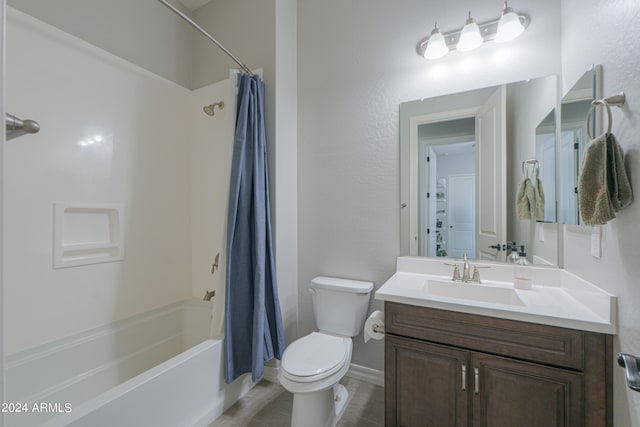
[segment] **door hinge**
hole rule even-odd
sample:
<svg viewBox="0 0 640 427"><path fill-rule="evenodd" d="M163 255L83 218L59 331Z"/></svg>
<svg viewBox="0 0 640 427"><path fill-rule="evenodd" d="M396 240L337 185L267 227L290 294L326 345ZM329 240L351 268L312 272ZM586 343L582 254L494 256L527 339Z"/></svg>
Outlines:
<svg viewBox="0 0 640 427"><path fill-rule="evenodd" d="M430 230L428 227L426 230L426 234L430 234Z"/></svg>
<svg viewBox="0 0 640 427"><path fill-rule="evenodd" d="M430 192L427 192L426 197L429 198L430 198Z"/></svg>
<svg viewBox="0 0 640 427"><path fill-rule="evenodd" d="M429 162L430 162L430 156L427 156L426 161Z"/></svg>
<svg viewBox="0 0 640 427"><path fill-rule="evenodd" d="M578 150L579 148L579 142L575 142L574 145L574 150Z"/></svg>
<svg viewBox="0 0 640 427"><path fill-rule="evenodd" d="M577 194L578 194L578 187L574 187L574 193Z"/></svg>

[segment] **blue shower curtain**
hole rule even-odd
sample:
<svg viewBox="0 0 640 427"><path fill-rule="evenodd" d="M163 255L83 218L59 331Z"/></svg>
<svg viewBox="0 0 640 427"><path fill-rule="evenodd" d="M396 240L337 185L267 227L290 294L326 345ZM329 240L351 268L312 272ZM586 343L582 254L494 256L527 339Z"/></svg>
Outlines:
<svg viewBox="0 0 640 427"><path fill-rule="evenodd" d="M227 238L226 301L225 324L225 370L226 382L230 383L244 373L251 372L253 381L259 381L263 376L263 364L274 357L280 359L285 347L281 312L278 298L270 219L270 207L264 119L264 82L257 76L238 74L237 116L230 185Z"/></svg>

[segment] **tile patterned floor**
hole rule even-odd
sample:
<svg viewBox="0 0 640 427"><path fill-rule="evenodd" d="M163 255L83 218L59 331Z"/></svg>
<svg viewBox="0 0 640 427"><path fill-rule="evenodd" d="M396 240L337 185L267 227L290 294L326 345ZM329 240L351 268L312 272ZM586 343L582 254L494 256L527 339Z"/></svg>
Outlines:
<svg viewBox="0 0 640 427"><path fill-rule="evenodd" d="M282 388L279 384L263 381L257 385L208 427L289 427L292 404L292 395ZM349 392L349 398L347 409L336 427L382 427L384 423L384 393L382 387L373 385L345 376L341 382Z"/></svg>

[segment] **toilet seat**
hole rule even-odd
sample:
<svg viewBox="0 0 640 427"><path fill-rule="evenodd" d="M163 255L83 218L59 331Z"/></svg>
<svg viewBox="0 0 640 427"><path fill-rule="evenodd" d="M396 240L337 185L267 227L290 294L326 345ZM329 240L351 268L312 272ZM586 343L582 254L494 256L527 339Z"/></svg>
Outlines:
<svg viewBox="0 0 640 427"><path fill-rule="evenodd" d="M297 382L310 382L317 381L332 375L343 368L345 361L350 355L350 347L352 343L350 338L336 336L315 332L297 340L287 347L282 358L281 373L287 379Z"/></svg>

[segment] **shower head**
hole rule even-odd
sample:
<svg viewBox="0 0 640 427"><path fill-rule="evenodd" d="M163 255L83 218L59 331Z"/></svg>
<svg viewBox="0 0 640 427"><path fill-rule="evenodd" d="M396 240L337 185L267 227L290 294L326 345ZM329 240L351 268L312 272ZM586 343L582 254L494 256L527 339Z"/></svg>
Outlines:
<svg viewBox="0 0 640 427"><path fill-rule="evenodd" d="M203 107L203 111L208 115L210 116L214 116L215 112L215 107L217 106L220 110L224 109L224 101L214 103L210 104Z"/></svg>

